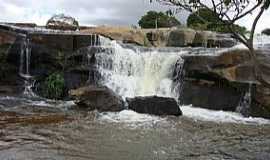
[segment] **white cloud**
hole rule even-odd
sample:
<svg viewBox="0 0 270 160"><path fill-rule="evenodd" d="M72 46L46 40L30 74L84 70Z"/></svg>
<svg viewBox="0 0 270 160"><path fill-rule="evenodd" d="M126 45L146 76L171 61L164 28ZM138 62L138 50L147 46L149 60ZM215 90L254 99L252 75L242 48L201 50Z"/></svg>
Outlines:
<svg viewBox="0 0 270 160"><path fill-rule="evenodd" d="M121 25L126 25L137 24L138 19L148 10L164 10L169 9L165 6L161 6L155 3L151 5L148 0L75 0L48 0L44 1L36 0L0 0L0 8L1 12L0 21L13 22L31 22L36 23L40 25L44 25L51 16L56 13L64 13L72 16L79 20L80 24L87 25L98 25L102 24ZM268 10L259 22L257 30L258 32L265 28L270 27L270 15ZM238 22L242 25L244 25L248 28L250 28L253 19L249 17ZM188 14L184 13L178 16L184 22Z"/></svg>

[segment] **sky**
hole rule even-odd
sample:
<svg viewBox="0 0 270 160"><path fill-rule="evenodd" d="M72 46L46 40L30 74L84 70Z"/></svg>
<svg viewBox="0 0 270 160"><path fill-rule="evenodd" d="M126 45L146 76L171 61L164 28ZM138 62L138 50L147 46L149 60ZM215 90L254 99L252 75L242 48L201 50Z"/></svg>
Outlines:
<svg viewBox="0 0 270 160"><path fill-rule="evenodd" d="M145 14L149 10L165 11L169 9L168 6L162 6L156 3L149 4L149 0L0 0L0 22L28 22L35 23L39 25L45 25L47 21L52 15L57 14L63 13L71 16L75 18L79 21L80 25L136 25L141 16ZM270 11L267 11L263 16L259 22L257 29L257 33L266 28L270 26ZM253 15L241 20L239 24L250 28L252 23ZM177 14L177 18L184 24L188 15L186 12Z"/></svg>

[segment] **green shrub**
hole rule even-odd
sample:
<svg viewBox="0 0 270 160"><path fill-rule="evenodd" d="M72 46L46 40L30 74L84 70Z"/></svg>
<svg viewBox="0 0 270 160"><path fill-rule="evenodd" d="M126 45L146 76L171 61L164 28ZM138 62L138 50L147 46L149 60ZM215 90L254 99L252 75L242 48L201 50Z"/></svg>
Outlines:
<svg viewBox="0 0 270 160"><path fill-rule="evenodd" d="M64 77L62 73L54 73L50 75L45 79L45 96L48 98L55 99L59 99L63 97L64 95L65 88L65 84Z"/></svg>
<svg viewBox="0 0 270 160"><path fill-rule="evenodd" d="M182 24L175 18L175 17L164 14L163 12L149 11L146 15L142 16L138 23L141 28L155 28L157 24L158 29L159 28L164 28L177 26Z"/></svg>

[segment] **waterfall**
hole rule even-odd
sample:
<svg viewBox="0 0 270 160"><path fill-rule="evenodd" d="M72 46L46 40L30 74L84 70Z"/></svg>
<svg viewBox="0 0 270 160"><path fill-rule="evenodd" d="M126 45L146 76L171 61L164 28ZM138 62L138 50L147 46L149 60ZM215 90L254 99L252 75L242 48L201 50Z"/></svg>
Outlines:
<svg viewBox="0 0 270 160"><path fill-rule="evenodd" d="M36 96L32 90L33 85L34 87L34 82L35 82L32 78L31 74L30 73L31 54L31 43L29 38L23 38L23 42L21 43L20 56L20 61L19 74L24 80L24 90L23 95L30 97L32 97Z"/></svg>
<svg viewBox="0 0 270 160"><path fill-rule="evenodd" d="M23 41L21 45L20 58L20 67L19 72L20 76L24 78L25 79L29 79L31 78L30 73L30 67L31 51L31 46L30 41L27 37L26 39L23 39Z"/></svg>
<svg viewBox="0 0 270 160"><path fill-rule="evenodd" d="M106 45L107 47L103 52L96 54L97 63L97 67L102 77L101 82L102 84L107 86L123 97L148 96L154 95L166 97L175 97L173 94L173 72L175 64L180 57L182 53L181 51L175 52L174 50L170 51L160 51L156 49L152 49L144 51L141 51L139 47L132 46L136 49L132 49L124 48L119 42L107 40L101 43ZM110 46L110 49L107 48Z"/></svg>
<svg viewBox="0 0 270 160"><path fill-rule="evenodd" d="M184 67L184 60L180 58L180 60L179 58L175 65L174 71L173 78L174 87L173 92L176 97L180 97L183 87L185 74Z"/></svg>
<svg viewBox="0 0 270 160"><path fill-rule="evenodd" d="M244 116L248 116L249 114L249 110L251 105L252 99L251 95L252 89L252 83L249 83L249 87L245 94L243 96L240 100L238 107L236 108L236 112L240 113Z"/></svg>

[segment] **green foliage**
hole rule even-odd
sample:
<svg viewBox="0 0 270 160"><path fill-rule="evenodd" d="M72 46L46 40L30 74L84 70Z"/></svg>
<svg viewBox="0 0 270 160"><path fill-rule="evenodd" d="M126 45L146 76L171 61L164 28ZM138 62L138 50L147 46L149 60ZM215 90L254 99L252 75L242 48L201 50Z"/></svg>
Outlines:
<svg viewBox="0 0 270 160"><path fill-rule="evenodd" d="M207 30L225 33L231 33L231 32L227 26L221 21L215 13L210 10L206 9L199 9L198 11L192 14L188 17L187 22L188 27L195 28L193 29ZM243 34L247 33L247 29L244 27L234 24L233 27L233 29L239 33Z"/></svg>
<svg viewBox="0 0 270 160"><path fill-rule="evenodd" d="M164 12L148 11L146 15L142 16L138 23L141 28L155 28L156 26L156 20L157 22L157 27L159 28L163 28L177 26L182 24L174 17L173 16L169 16L163 13Z"/></svg>
<svg viewBox="0 0 270 160"><path fill-rule="evenodd" d="M270 4L270 0L266 0L264 3L264 8L267 9L269 8Z"/></svg>
<svg viewBox="0 0 270 160"><path fill-rule="evenodd" d="M58 99L63 97L65 89L65 84L64 77L62 73L54 73L50 75L46 78L45 83L45 95L47 98Z"/></svg>
<svg viewBox="0 0 270 160"><path fill-rule="evenodd" d="M263 34L270 36L270 28L267 28L263 30L262 33Z"/></svg>

